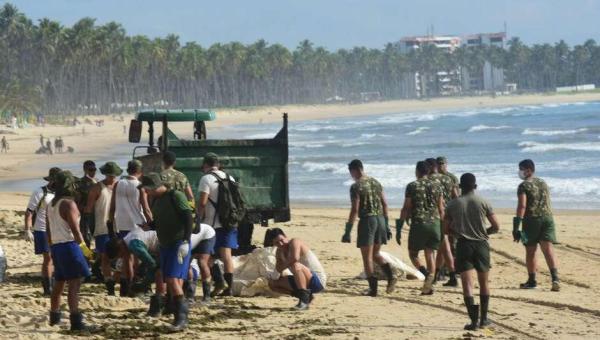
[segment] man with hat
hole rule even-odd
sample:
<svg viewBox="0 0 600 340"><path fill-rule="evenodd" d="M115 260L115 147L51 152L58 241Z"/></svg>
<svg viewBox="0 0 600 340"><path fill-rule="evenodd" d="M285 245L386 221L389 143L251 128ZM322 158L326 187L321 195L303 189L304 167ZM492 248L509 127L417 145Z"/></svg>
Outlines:
<svg viewBox="0 0 600 340"><path fill-rule="evenodd" d="M220 270L218 266L213 266L215 283L213 295L232 296L233 276L233 269L232 249L238 249L238 231L236 226L223 225L220 220L218 215L217 206L219 191L219 181L228 180L235 183L235 178L218 169L220 165L218 156L214 153L210 152L204 156L202 170L205 174L201 179L199 184L198 191L200 195L198 200L197 215L201 222L209 225L215 229L216 236L215 247L215 252L224 264L224 281L228 284L225 290L223 279L221 279Z"/></svg>
<svg viewBox="0 0 600 340"><path fill-rule="evenodd" d="M154 219L151 225L155 227L159 243L159 258L161 274L167 285L167 290L172 300L168 301L174 308L173 330L180 331L187 327L189 307L183 293L183 282L187 277L191 257L190 240L193 224L192 210L189 205L184 194L180 191L169 189L163 184L161 177L158 173L151 173L142 177L140 187L144 189L153 202L152 207L152 215Z"/></svg>
<svg viewBox="0 0 600 340"><path fill-rule="evenodd" d="M490 253L488 241L490 234L497 233L499 229L499 224L491 206L487 201L474 192L477 187L475 175L466 172L460 179L461 196L453 200L447 205L444 220L444 228L446 232L453 235L457 239L456 260L456 268L461 274L464 300L471 322L465 326L465 330L474 330L486 327L491 323L487 318L490 294L488 275L490 267ZM472 275L476 271L480 289L480 305L475 305L473 295L473 284ZM490 223L490 227L486 228L486 220Z"/></svg>
<svg viewBox="0 0 600 340"><path fill-rule="evenodd" d="M42 280L43 294L47 296L51 295L52 284L53 268L46 230L46 208L53 198L54 194L53 188L56 174L62 170L58 168L54 167L49 170L49 175L43 178L48 182L45 186L40 187L33 191L26 209L25 216L25 237L26 241L34 243L34 251L36 255L42 254L43 258L42 268L41 272L42 276ZM31 230L33 224L33 233Z"/></svg>
<svg viewBox="0 0 600 340"><path fill-rule="evenodd" d="M112 196L112 192L118 176L122 175L122 169L114 162L111 161L106 163L100 168L100 172L106 177L103 180L97 183L91 188L88 196L84 213L84 220L87 228L90 228L89 222L94 220L94 235L96 252L101 255L101 269L108 295L114 295L114 290L115 282L112 273L109 259L106 253L106 245L109 240L111 235L115 236L114 230L110 230L107 223L109 219L109 212Z"/></svg>
<svg viewBox="0 0 600 340"><path fill-rule="evenodd" d="M74 200L75 192L75 179L69 171L61 171L55 175L55 193L54 197L48 206L46 216L48 239L51 245L51 250L55 271L54 275L56 280L51 296L50 311L50 326L57 325L61 320L60 301L66 282L68 286L68 303L70 315L70 330L75 331L80 331L88 329L83 320L83 316L79 310L79 290L82 278L90 275L89 268L85 258L93 255L92 251L85 244L79 228L79 221L80 215Z"/></svg>
<svg viewBox="0 0 600 340"><path fill-rule="evenodd" d="M84 212L86 206L89 193L92 187L99 181L95 178L96 172L96 166L94 162L90 160L86 160L83 164L83 168L84 176L77 181L76 190L76 201L80 212ZM81 220L80 228L84 238L86 245L90 246L94 229L93 231L94 226L93 215L86 216L88 219L91 218L91 220L86 221L85 213L83 218Z"/></svg>
<svg viewBox="0 0 600 340"><path fill-rule="evenodd" d="M174 152L170 151L166 151L163 155L163 170L160 174L162 181L167 188L180 191L184 193L190 203L192 210L194 207L194 198L192 190L187 177L181 172L175 169L174 168L176 161L176 156Z"/></svg>

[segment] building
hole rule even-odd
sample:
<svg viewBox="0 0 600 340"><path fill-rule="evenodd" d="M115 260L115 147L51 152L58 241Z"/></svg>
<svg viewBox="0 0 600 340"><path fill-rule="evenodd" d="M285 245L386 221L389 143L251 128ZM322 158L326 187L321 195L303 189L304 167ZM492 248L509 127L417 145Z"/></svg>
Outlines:
<svg viewBox="0 0 600 340"><path fill-rule="evenodd" d="M457 36L415 36L413 37L405 37L400 40L399 45L400 51L403 53L409 53L411 50L415 50L426 44L432 44L439 48L446 50L450 53L460 46L461 42L461 38Z"/></svg>
<svg viewBox="0 0 600 340"><path fill-rule="evenodd" d="M461 70L462 88L463 92L494 92L505 91L505 85L504 70L493 66L489 61L485 61L481 70L473 72L464 68ZM491 46L495 46L501 48L506 48L506 32L499 32L497 33L485 33L469 35L463 38L462 42L462 46L470 47Z"/></svg>

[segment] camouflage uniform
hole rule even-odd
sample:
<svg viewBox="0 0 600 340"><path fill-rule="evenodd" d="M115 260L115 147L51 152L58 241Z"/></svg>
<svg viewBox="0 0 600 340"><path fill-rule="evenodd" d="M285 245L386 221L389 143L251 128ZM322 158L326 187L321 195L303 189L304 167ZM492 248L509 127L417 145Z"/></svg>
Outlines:
<svg viewBox="0 0 600 340"><path fill-rule="evenodd" d="M383 191L381 184L375 179L367 176L364 176L353 184L350 189L350 196L353 203L356 199L360 199L358 213L359 218L358 229L357 247L362 247L377 244L387 244L387 230L383 213L383 204L381 198Z"/></svg>
<svg viewBox="0 0 600 340"><path fill-rule="evenodd" d="M540 178L535 177L521 183L518 188L518 196L525 194L527 198L525 215L523 221L523 232L524 236L522 240L524 244L532 246L541 241L545 241L556 242L555 225L553 220L549 190L547 184Z"/></svg>
<svg viewBox="0 0 600 340"><path fill-rule="evenodd" d="M428 176L429 179L437 183L440 187L442 191L443 197L446 204L452 199L452 191L455 185L451 177L444 174L439 173L435 173Z"/></svg>
<svg viewBox="0 0 600 340"><path fill-rule="evenodd" d="M78 206L79 210L82 215L84 214L84 210L87 204L87 200L91 189L98 181L93 178L89 178L88 176L84 176L76 181L75 200ZM92 215L91 219L88 224L84 223L84 218L80 218L80 229L83 237L86 244L89 245L93 236L95 223Z"/></svg>
<svg viewBox="0 0 600 340"><path fill-rule="evenodd" d="M190 185L187 177L181 172L174 169L166 169L168 170L163 170L160 174L161 179L166 187L170 190L173 189L185 193L186 188Z"/></svg>
<svg viewBox="0 0 600 340"><path fill-rule="evenodd" d="M406 189L405 197L411 199L412 205L412 209L410 217L412 222L409 234L409 250L438 249L441 239L440 218L438 208L438 200L443 191L438 181L427 178L421 178L409 184Z"/></svg>

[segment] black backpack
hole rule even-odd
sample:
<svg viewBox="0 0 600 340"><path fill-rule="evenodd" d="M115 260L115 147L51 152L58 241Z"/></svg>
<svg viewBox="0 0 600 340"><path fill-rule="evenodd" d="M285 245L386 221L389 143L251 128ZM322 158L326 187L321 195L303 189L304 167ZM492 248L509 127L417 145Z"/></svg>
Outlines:
<svg viewBox="0 0 600 340"><path fill-rule="evenodd" d="M246 212L239 188L239 184L237 182L233 181L230 175L226 174L225 178L221 178L216 173L212 172L210 173L218 180L218 198L216 202L209 200L216 210L213 226L218 215L221 226L228 228L237 228L239 223L244 219Z"/></svg>

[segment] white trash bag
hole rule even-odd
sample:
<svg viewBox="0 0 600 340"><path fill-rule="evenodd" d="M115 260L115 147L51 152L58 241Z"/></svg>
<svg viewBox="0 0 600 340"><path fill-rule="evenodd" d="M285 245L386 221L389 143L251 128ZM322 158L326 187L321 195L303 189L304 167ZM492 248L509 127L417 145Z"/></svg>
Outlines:
<svg viewBox="0 0 600 340"><path fill-rule="evenodd" d="M411 275L415 277L420 281L424 281L425 279L424 275L419 271L410 265L408 265L396 257L384 251L380 251L381 256L391 265L393 276L402 279L407 279L407 275ZM383 280L387 279L386 275L378 264L374 262L374 274L379 280ZM366 275L364 271L359 274L359 278L366 279Z"/></svg>

